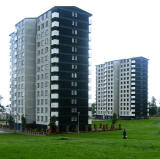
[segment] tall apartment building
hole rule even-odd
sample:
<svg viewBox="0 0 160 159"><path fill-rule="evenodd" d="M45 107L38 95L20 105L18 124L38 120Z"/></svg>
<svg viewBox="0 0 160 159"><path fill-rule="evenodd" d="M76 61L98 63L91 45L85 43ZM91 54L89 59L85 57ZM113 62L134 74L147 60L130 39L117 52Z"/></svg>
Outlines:
<svg viewBox="0 0 160 159"><path fill-rule="evenodd" d="M32 123L35 121L35 77L36 71L35 64L36 54L35 56L36 48L36 19L32 18L27 18L22 21L16 24L15 29L16 27L15 32L13 32L10 36L10 55L11 69L10 76L11 74L10 86L11 102L12 110L12 114L14 114L14 118L16 123L21 123L21 117L24 113L27 120L27 124Z"/></svg>
<svg viewBox="0 0 160 159"><path fill-rule="evenodd" d="M89 29L90 25L89 18L91 14L78 8L73 6L67 7L56 6L36 18L26 18L17 24L16 25L16 31L10 35L11 39L11 100L12 114L14 114L15 122L21 123L21 116L24 115L28 123L36 122L39 127L47 128L50 122L50 117L54 116L58 117L56 123L60 128L63 132L68 124L72 130L74 129L79 119L80 129L84 129L85 125L91 124L91 122L88 118L88 103L89 99L88 91L89 57L88 53L89 47L88 43L89 41ZM23 49L19 49L21 45ZM17 71L23 69L25 69L22 71ZM21 78L25 78L22 81Z"/></svg>
<svg viewBox="0 0 160 159"><path fill-rule="evenodd" d="M96 111L97 117L104 118L111 118L113 114L114 113L115 113L122 119L134 119L147 118L148 116L148 110L147 106L148 98L148 59L147 59L143 57L136 57L134 58L117 60L104 63L105 64L97 65L96 68Z"/></svg>

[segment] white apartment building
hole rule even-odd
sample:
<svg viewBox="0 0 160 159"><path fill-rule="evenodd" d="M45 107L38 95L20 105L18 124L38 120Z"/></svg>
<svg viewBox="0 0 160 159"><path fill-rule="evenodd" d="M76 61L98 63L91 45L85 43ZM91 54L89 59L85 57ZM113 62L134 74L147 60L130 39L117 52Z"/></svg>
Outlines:
<svg viewBox="0 0 160 159"><path fill-rule="evenodd" d="M103 64L99 65L96 66L96 97L97 113L97 117L104 118L111 118L113 114L114 113L115 113L121 118L146 118L147 116L147 98L148 78L147 74L148 68L148 60L142 57L136 57L138 58L134 58L118 60L107 62ZM139 96L143 97L140 100Z"/></svg>
<svg viewBox="0 0 160 159"><path fill-rule="evenodd" d="M10 66L11 70L10 74L11 76L10 83L11 105L12 109L12 113L14 117L16 123L21 123L21 117L23 113L26 117L27 123L31 123L36 120L35 119L35 89L33 89L35 86L35 67L31 67L31 66L35 66L35 56L36 44L34 40L35 39L36 31L36 19L32 18L26 18L15 25L15 31L11 34L10 35L10 61L11 65ZM26 108L25 105L29 105Z"/></svg>

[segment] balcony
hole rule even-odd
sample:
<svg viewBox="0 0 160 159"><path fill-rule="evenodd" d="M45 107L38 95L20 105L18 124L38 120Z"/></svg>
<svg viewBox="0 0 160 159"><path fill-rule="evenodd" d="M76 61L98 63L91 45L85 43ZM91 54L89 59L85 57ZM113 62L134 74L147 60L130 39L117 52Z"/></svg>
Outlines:
<svg viewBox="0 0 160 159"><path fill-rule="evenodd" d="M88 111L88 116L91 117L92 117L92 112L90 111Z"/></svg>
<svg viewBox="0 0 160 159"><path fill-rule="evenodd" d="M52 85L51 86L51 90L58 90L59 89L59 85L58 84L54 84Z"/></svg>
<svg viewBox="0 0 160 159"><path fill-rule="evenodd" d="M51 103L51 108L58 108L59 107L59 103Z"/></svg>
<svg viewBox="0 0 160 159"><path fill-rule="evenodd" d="M89 25L93 24L92 23L92 19L90 17L89 19Z"/></svg>
<svg viewBox="0 0 160 159"><path fill-rule="evenodd" d="M52 66L51 68L51 72L59 72L59 67L57 66Z"/></svg>
<svg viewBox="0 0 160 159"><path fill-rule="evenodd" d="M51 118L53 116L58 117L58 112L51 112Z"/></svg>
<svg viewBox="0 0 160 159"><path fill-rule="evenodd" d="M52 18L59 18L59 13L57 12L53 12L52 14Z"/></svg>
<svg viewBox="0 0 160 159"><path fill-rule="evenodd" d="M53 21L52 23L52 27L59 27L59 22L57 21Z"/></svg>
<svg viewBox="0 0 160 159"><path fill-rule="evenodd" d="M56 121L55 124L57 127L59 125L59 121Z"/></svg>
<svg viewBox="0 0 160 159"><path fill-rule="evenodd" d="M58 81L59 80L59 76L51 76L51 81Z"/></svg>
<svg viewBox="0 0 160 159"><path fill-rule="evenodd" d="M92 119L88 119L88 124L92 124Z"/></svg>
<svg viewBox="0 0 160 159"><path fill-rule="evenodd" d="M51 45L59 45L59 40L57 39L55 39L51 41Z"/></svg>
<svg viewBox="0 0 160 159"><path fill-rule="evenodd" d="M59 36L59 31L57 30L53 30L51 35L54 36Z"/></svg>
<svg viewBox="0 0 160 159"><path fill-rule="evenodd" d="M51 58L51 63L58 63L59 62L59 58L57 57L53 57L55 58Z"/></svg>
<svg viewBox="0 0 160 159"><path fill-rule="evenodd" d="M135 103L135 100L131 100L131 103Z"/></svg>
<svg viewBox="0 0 160 159"><path fill-rule="evenodd" d="M58 99L59 98L59 94L58 93L54 93L52 94L51 95L51 99Z"/></svg>
<svg viewBox="0 0 160 159"><path fill-rule="evenodd" d="M54 48L51 50L51 54L59 54L59 49L58 48Z"/></svg>

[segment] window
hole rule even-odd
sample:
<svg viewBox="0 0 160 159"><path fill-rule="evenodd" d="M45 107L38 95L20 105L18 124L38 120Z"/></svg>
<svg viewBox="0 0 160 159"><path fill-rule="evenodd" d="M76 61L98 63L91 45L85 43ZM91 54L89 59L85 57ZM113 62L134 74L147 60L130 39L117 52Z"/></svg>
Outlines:
<svg viewBox="0 0 160 159"><path fill-rule="evenodd" d="M45 81L45 87L48 87L48 81Z"/></svg>
<svg viewBox="0 0 160 159"><path fill-rule="evenodd" d="M72 90L71 93L71 95L77 95L77 90Z"/></svg>
<svg viewBox="0 0 160 159"><path fill-rule="evenodd" d="M48 109L49 108L45 107L45 113L48 113Z"/></svg>
<svg viewBox="0 0 160 159"><path fill-rule="evenodd" d="M48 120L48 116L45 116L45 122L49 121Z"/></svg>
<svg viewBox="0 0 160 159"><path fill-rule="evenodd" d="M38 25L37 28L38 31L40 31L40 25Z"/></svg>
<svg viewBox="0 0 160 159"><path fill-rule="evenodd" d="M43 113L43 106L41 109L41 113Z"/></svg>
<svg viewBox="0 0 160 159"><path fill-rule="evenodd" d="M77 116L76 118L75 116L71 118L72 123L73 121L77 121Z"/></svg>
<svg viewBox="0 0 160 159"><path fill-rule="evenodd" d="M48 99L45 99L45 103L47 106L48 103Z"/></svg>
<svg viewBox="0 0 160 159"><path fill-rule="evenodd" d="M77 86L77 82L73 81L72 83L71 81L71 86L75 86L76 87Z"/></svg>
<svg viewBox="0 0 160 159"><path fill-rule="evenodd" d="M44 23L41 24L41 29L44 29Z"/></svg>
<svg viewBox="0 0 160 159"><path fill-rule="evenodd" d="M44 91L42 89L41 91L41 96L45 95L44 94ZM43 105L43 104L42 103L42 105Z"/></svg>
<svg viewBox="0 0 160 159"><path fill-rule="evenodd" d="M37 108L37 113L40 113L40 108Z"/></svg>
<svg viewBox="0 0 160 159"><path fill-rule="evenodd" d="M72 61L73 60L77 61L77 56L73 55L72 57Z"/></svg>
<svg viewBox="0 0 160 159"><path fill-rule="evenodd" d="M45 48L45 53L49 52L48 51L48 47Z"/></svg>
<svg viewBox="0 0 160 159"><path fill-rule="evenodd" d="M76 113L77 112L77 108L72 108L71 111L72 113Z"/></svg>
<svg viewBox="0 0 160 159"><path fill-rule="evenodd" d="M45 26L46 27L48 27L48 21L46 21Z"/></svg>
<svg viewBox="0 0 160 159"><path fill-rule="evenodd" d="M77 104L77 99L71 99L71 104Z"/></svg>
<svg viewBox="0 0 160 159"><path fill-rule="evenodd" d="M48 90L45 90L45 96L48 96Z"/></svg>
<svg viewBox="0 0 160 159"><path fill-rule="evenodd" d="M72 78L77 78L77 73L72 73Z"/></svg>
<svg viewBox="0 0 160 159"><path fill-rule="evenodd" d="M72 65L72 69L77 69L77 65Z"/></svg>

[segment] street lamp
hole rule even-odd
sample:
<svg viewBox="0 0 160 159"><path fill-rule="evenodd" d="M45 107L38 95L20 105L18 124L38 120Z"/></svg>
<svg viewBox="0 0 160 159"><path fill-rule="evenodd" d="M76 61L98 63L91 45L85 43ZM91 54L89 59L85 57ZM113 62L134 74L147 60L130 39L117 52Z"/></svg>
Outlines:
<svg viewBox="0 0 160 159"><path fill-rule="evenodd" d="M78 112L78 136L79 134L79 118L80 112Z"/></svg>

